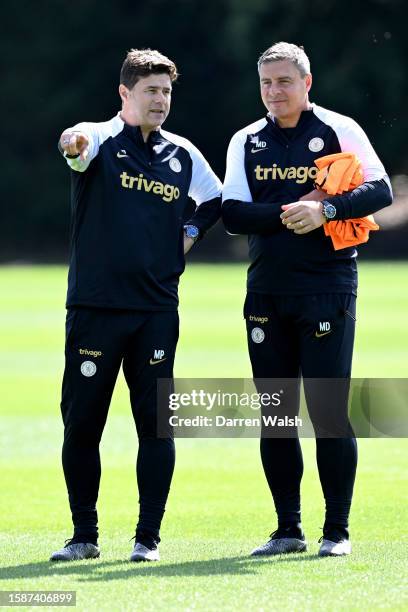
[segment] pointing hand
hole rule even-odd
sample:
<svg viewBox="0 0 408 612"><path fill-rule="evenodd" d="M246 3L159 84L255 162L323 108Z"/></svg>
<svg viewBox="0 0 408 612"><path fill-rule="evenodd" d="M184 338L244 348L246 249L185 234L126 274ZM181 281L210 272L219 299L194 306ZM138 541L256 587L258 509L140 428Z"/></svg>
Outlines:
<svg viewBox="0 0 408 612"><path fill-rule="evenodd" d="M81 132L67 131L61 135L60 142L61 147L66 154L72 156L78 155L83 162L87 158L89 151L89 140L87 136Z"/></svg>

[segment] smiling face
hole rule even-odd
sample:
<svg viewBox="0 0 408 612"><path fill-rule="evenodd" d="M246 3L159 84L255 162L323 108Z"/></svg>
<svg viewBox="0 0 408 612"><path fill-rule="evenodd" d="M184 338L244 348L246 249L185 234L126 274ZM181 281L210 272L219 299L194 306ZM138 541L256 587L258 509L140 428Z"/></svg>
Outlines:
<svg viewBox="0 0 408 612"><path fill-rule="evenodd" d="M121 114L122 119L127 123L131 125L140 126L144 135L148 135L151 131L159 129L169 114L172 88L170 75L163 73L161 74L151 74L138 80L131 90L122 84L119 87L119 93L123 103Z"/></svg>
<svg viewBox="0 0 408 612"><path fill-rule="evenodd" d="M262 63L259 69L261 94L262 100L271 115L275 117L281 127L295 127L299 119L301 112L309 107L308 93L311 87L312 82L312 78L311 74L306 74L303 78L297 67L289 60L282 60Z"/></svg>

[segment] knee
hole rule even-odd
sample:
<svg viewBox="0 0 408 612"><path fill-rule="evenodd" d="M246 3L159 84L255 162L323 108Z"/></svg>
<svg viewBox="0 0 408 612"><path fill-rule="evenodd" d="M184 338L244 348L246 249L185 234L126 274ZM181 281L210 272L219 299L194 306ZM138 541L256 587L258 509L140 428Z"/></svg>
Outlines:
<svg viewBox="0 0 408 612"><path fill-rule="evenodd" d="M78 446L89 446L99 444L102 436L103 428L103 424L91 419L84 417L77 417L74 419L68 419L65 424L64 435L64 443L73 443Z"/></svg>

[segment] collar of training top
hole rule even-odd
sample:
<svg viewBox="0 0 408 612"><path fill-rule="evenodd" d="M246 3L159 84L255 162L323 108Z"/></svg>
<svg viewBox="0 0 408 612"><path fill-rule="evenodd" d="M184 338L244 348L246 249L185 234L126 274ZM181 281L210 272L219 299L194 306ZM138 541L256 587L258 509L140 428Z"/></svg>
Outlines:
<svg viewBox="0 0 408 612"><path fill-rule="evenodd" d="M297 128L301 126L303 127L313 120L314 115L313 108L301 111L301 113L298 122L295 127ZM280 129L276 122L275 118L268 113L266 116L266 119L270 127L272 127L275 129Z"/></svg>
<svg viewBox="0 0 408 612"><path fill-rule="evenodd" d="M159 130L155 130L151 131L145 144L142 133L140 126L132 126L124 122L123 132L129 137L137 144L142 146L148 144L155 144L163 140Z"/></svg>
<svg viewBox="0 0 408 612"><path fill-rule="evenodd" d="M159 130L153 130L149 135L148 139L146 143L144 142L143 137L140 126L133 126L124 122L121 116L121 111L118 111L116 118L123 126L123 132L129 137L137 144L142 146L148 144L155 144L164 140Z"/></svg>

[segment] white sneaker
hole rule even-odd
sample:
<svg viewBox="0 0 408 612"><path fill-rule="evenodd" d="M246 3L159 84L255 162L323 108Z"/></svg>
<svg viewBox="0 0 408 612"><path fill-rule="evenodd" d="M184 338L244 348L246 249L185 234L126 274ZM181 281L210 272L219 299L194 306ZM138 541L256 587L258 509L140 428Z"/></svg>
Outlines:
<svg viewBox="0 0 408 612"><path fill-rule="evenodd" d="M134 549L130 557L130 561L134 562L149 561L159 561L160 559L159 551L158 547L151 549L147 548L147 547L140 543L136 542Z"/></svg>
<svg viewBox="0 0 408 612"><path fill-rule="evenodd" d="M255 549L251 552L251 556L259 556L276 555L299 552L303 552L307 550L307 542L303 539L292 537L288 537L285 533L288 529L279 528L270 535L271 539L266 543Z"/></svg>
<svg viewBox="0 0 408 612"><path fill-rule="evenodd" d="M322 538L320 547L318 555L322 557L329 556L340 556L349 555L351 552L351 544L350 540L344 539L340 540L339 542L335 542L324 538Z"/></svg>
<svg viewBox="0 0 408 612"><path fill-rule="evenodd" d="M70 544L68 543L61 549L53 553L50 558L50 561L68 561L88 559L97 558L100 556L100 549L92 543L76 543Z"/></svg>

